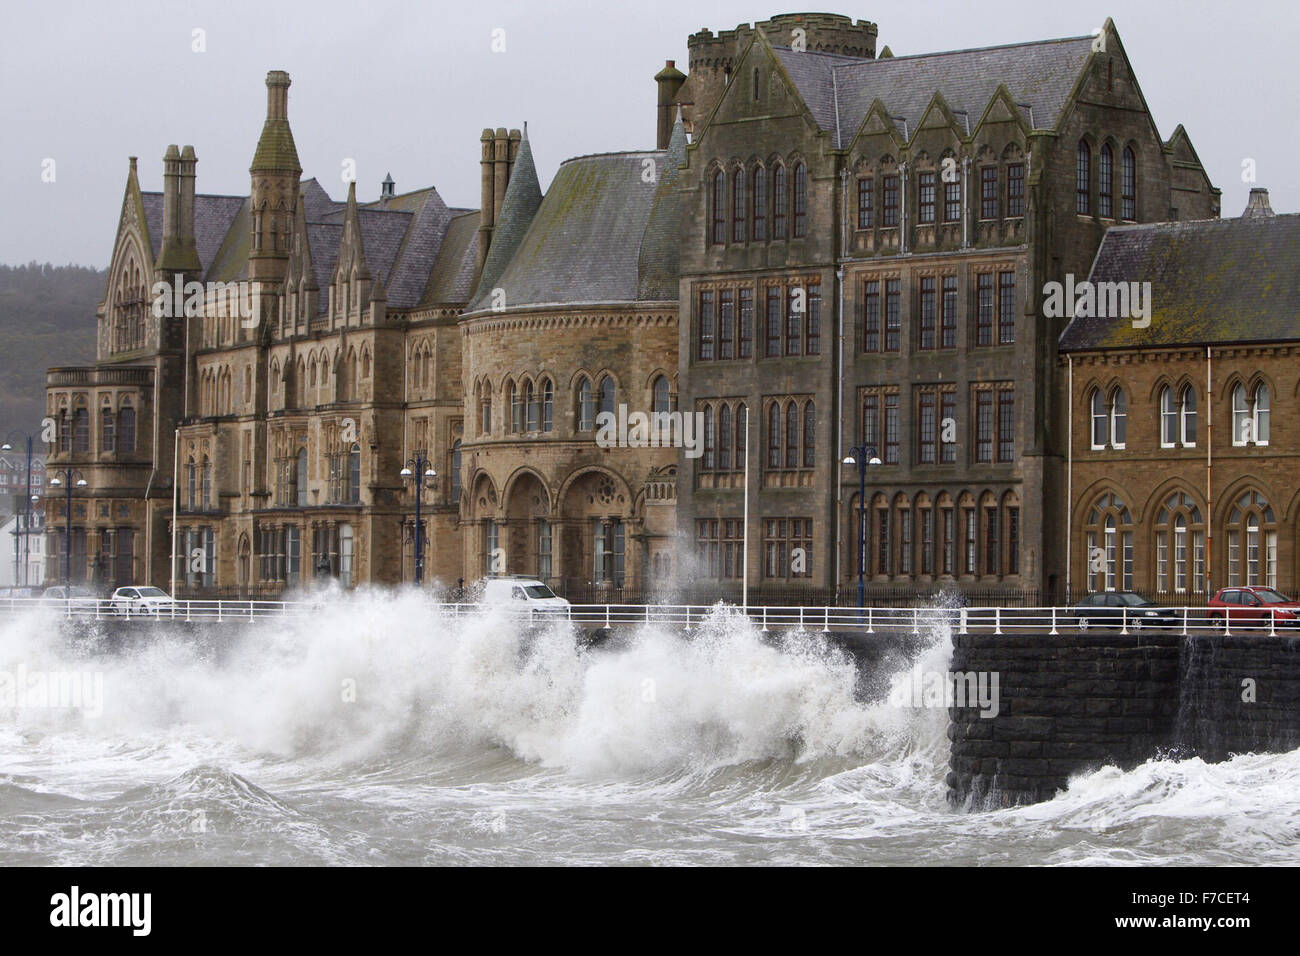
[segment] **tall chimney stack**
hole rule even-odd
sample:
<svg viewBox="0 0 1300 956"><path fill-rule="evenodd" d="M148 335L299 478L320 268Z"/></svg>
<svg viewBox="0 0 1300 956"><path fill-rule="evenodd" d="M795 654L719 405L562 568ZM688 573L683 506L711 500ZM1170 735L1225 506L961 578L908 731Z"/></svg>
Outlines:
<svg viewBox="0 0 1300 956"><path fill-rule="evenodd" d="M200 269L194 233L194 209L196 157L192 146L186 146L183 152L174 144L170 144L164 154L163 232L157 267L163 273L197 273Z"/></svg>
<svg viewBox="0 0 1300 956"><path fill-rule="evenodd" d="M658 91L656 149L666 150L670 142L675 119L675 97L686 80L686 76L676 69L674 60L667 60L664 68L654 77Z"/></svg>

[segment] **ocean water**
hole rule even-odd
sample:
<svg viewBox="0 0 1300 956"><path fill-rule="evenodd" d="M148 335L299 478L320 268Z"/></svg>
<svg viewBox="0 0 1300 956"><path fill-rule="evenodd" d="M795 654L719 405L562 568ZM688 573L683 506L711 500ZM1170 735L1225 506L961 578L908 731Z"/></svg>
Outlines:
<svg viewBox="0 0 1300 956"><path fill-rule="evenodd" d="M365 594L329 599L312 618L263 623L234 642L213 644L163 624L150 641L110 652L92 640L68 642L51 612L34 611L0 619L0 675L74 676L103 695L78 707L41 706L29 698L0 701L0 865L475 864L1294 864L1300 860L1300 753L1241 756L1221 764L1156 759L1128 772L1106 767L1078 777L1052 801L990 812L955 812L945 803L946 711L859 700L854 663L814 632L773 641L724 608L686 635L648 626L603 648L585 648L563 624L529 636L492 613L454 620L416 594ZM936 630L921 651L922 668L945 670L951 653L947 634Z"/></svg>

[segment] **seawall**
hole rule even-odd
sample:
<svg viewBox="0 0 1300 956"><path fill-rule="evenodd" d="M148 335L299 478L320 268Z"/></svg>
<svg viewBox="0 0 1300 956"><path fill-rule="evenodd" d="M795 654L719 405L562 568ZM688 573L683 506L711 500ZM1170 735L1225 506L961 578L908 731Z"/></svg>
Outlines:
<svg viewBox="0 0 1300 956"><path fill-rule="evenodd" d="M948 735L951 742L948 800L953 806L979 809L1048 800L1079 772L1111 764L1128 769L1161 754L1220 761L1240 752L1285 752L1300 747L1300 638L1262 634L1182 635L1144 630L1134 634L1040 635L953 635L952 672L996 672L999 676L999 710L995 717L983 717L977 707L951 707Z"/></svg>

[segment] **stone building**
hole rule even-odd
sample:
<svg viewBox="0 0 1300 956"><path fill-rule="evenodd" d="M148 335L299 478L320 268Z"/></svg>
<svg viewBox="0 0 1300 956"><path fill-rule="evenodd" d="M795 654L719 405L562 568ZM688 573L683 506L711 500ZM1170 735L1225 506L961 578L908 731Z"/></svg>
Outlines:
<svg viewBox="0 0 1300 956"><path fill-rule="evenodd" d="M874 55L876 27L821 15L779 17L738 33L691 37L703 60L678 95L695 95L695 133L682 174L680 403L717 421L715 446L697 460L680 460L678 524L697 540L698 574L737 591L746 544L751 588L831 598L857 578L861 526L866 526L864 579L874 599L953 587L990 600L1007 591L1056 594L1064 584L1061 495L1065 442L1057 423L1056 343L1065 321L1044 316L1037 290L1069 273L1084 275L1106 228L1120 223L1217 216L1218 198L1181 127L1161 140L1112 23L1096 36L918 56ZM860 442L882 463L868 468L867 515L860 514L857 468L840 464ZM741 522L746 461L749 466L750 534Z"/></svg>
<svg viewBox="0 0 1300 956"><path fill-rule="evenodd" d="M1255 189L1242 218L1125 226L1107 232L1089 278L1095 290L1112 283L1149 283L1150 312L1134 319L1108 306L1080 308L1061 338L1061 366L1069 386L1066 400L1069 579L1073 592L1135 589L1175 603L1198 603L1218 588L1261 583L1294 593L1300 584L1300 432L1291 416L1300 393L1300 215L1272 215L1265 189Z"/></svg>
<svg viewBox="0 0 1300 956"><path fill-rule="evenodd" d="M323 576L349 584L472 580L493 570L538 574L573 596L614 597L698 583L709 596L738 594L746 562L752 596L831 600L853 585L861 547L874 598L953 587L987 597L1064 587L1064 483L1066 450L1056 345L1066 320L1045 315L1036 289L1087 269L1107 228L1119 224L1218 216L1218 198L1181 127L1161 140L1112 23L1095 36L917 56L877 55L877 25L830 14L792 14L688 38L688 73L669 61L656 76L656 149L571 158L542 195L526 135L486 129L480 141L481 209L450 208L432 187L399 194L389 177L377 202L336 201L303 171L288 120L288 74L269 73L267 113L245 197L197 194L194 150L167 149L162 193L142 192L132 159L93 367L49 370L47 407L59 424L50 466L77 472L71 540L76 574L106 585L140 579L167 585L174 537L181 594L275 594ZM604 433L602 412L621 423L656 413L702 429L700 447L664 447L664 434ZM158 281L204 285L167 315L156 314ZM860 503L856 469L841 462L861 442L880 458ZM52 542L63 532L62 511L48 507Z"/></svg>

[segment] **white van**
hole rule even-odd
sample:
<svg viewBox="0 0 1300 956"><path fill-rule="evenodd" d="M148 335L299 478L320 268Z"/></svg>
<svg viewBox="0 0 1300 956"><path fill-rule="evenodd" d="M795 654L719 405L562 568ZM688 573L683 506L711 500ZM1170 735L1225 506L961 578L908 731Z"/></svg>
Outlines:
<svg viewBox="0 0 1300 956"><path fill-rule="evenodd" d="M569 601L554 594L548 586L538 579L524 576L501 576L485 578L481 583L483 604L507 604L521 608L528 608L555 614L565 614L570 606Z"/></svg>

